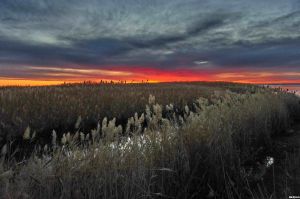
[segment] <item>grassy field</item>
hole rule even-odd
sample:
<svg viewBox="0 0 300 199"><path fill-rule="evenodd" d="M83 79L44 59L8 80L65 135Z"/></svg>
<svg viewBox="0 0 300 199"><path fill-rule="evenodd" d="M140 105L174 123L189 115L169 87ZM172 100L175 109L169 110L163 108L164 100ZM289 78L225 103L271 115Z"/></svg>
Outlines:
<svg viewBox="0 0 300 199"><path fill-rule="evenodd" d="M60 133L70 131L74 131L74 125L80 116L82 120L80 127L81 131L87 132L96 127L98 122L103 120L104 117L112 118L116 117L117 123L126 125L128 118L134 115L135 112L139 113L143 112L147 103L150 94L155 96L158 103L164 106L172 102L180 112L185 105L191 105L197 97L203 97L208 98L216 91L222 92L228 89L239 92L246 92L245 86L232 84L216 83L177 83L166 83L162 84L102 84L98 85L92 84L86 84L70 85L47 87L30 87L0 88L0 141L10 139L11 136L16 136L22 134L28 126L40 136L50 136L53 129Z"/></svg>
<svg viewBox="0 0 300 199"><path fill-rule="evenodd" d="M272 137L286 134L287 130L300 119L300 108L299 97L287 92L252 85L225 83L163 83L161 84L84 84L47 87L14 87L0 88L0 143L2 147L0 171L0 197L11 198L181 198L280 198L289 194L295 196L294 184L288 184L295 181L283 176L280 181L274 181L276 173L270 173L268 163L274 150ZM284 172L289 172L299 161L300 157L296 150L292 158L286 158ZM268 181L263 180L266 174Z"/></svg>

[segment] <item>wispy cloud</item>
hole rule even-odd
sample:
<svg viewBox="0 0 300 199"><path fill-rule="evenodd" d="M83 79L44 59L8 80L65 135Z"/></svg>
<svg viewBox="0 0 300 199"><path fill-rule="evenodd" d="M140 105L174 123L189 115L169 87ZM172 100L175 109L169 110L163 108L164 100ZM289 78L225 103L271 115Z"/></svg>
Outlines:
<svg viewBox="0 0 300 199"><path fill-rule="evenodd" d="M300 2L296 0L251 0L230 0L226 1L220 0L211 1L205 0L168 0L164 1L156 0L128 0L124 1L114 0L72 0L68 1L64 0L1 0L0 5L0 76L12 76L25 74L35 76L37 72L44 73L48 66L60 69L63 74L73 74L71 70L75 68L79 70L99 70L97 74L109 67L114 66L151 67L164 70L201 68L205 71L219 69L247 68L249 70L263 69L272 71L276 68L283 67L289 72L300 66L300 34L299 30L300 22ZM46 66L44 70L29 70L27 66L36 67ZM54 74L50 72L49 76Z"/></svg>

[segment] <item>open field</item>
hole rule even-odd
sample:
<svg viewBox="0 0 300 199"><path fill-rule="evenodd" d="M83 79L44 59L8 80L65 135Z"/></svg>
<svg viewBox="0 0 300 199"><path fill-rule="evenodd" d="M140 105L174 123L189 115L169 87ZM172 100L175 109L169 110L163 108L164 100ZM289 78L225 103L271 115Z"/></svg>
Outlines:
<svg viewBox="0 0 300 199"><path fill-rule="evenodd" d="M103 120L104 117L112 118L116 117L117 123L126 125L128 118L134 115L135 112L140 113L144 112L150 94L155 96L158 104L165 105L172 103L176 106L177 111L182 112L185 105L191 105L199 97L209 98L215 91L223 92L227 89L241 93L245 93L248 86L251 90L251 85L247 86L235 84L213 83L162 83L159 84L84 84L42 87L28 87L0 88L0 133L0 142L5 139L10 139L10 137L22 134L28 126L33 130L41 137L51 135L52 130L60 132L74 131L74 125L80 116L82 120L80 130L86 132L96 127L98 122Z"/></svg>
<svg viewBox="0 0 300 199"><path fill-rule="evenodd" d="M0 197L5 198L179 198L281 198L291 195L299 195L296 188L299 178L299 171L295 169L300 163L299 147L289 153L285 148L274 146L274 137L288 135L291 127L300 121L300 99L296 95L279 90L244 84L220 83L164 83L162 84L90 84L66 85L50 87L0 88L0 139L1 149L0 182ZM273 155L278 150L277 154L287 154L283 157ZM277 172L287 174L278 176Z"/></svg>

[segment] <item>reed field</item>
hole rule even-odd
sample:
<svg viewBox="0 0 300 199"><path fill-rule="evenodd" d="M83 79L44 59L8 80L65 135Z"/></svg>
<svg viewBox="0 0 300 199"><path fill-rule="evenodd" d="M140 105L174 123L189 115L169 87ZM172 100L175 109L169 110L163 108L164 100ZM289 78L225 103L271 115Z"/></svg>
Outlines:
<svg viewBox="0 0 300 199"><path fill-rule="evenodd" d="M281 138L289 134L291 128L300 122L300 97L282 90L246 84L222 83L203 83L120 84L67 84L59 86L31 87L0 87L0 145L1 151L0 174L0 198L73 198L77 199L86 198L122 198L126 199L143 198L176 198L180 199L197 198L251 198L260 199L287 198L291 195L298 195L300 156L299 148L284 145Z"/></svg>

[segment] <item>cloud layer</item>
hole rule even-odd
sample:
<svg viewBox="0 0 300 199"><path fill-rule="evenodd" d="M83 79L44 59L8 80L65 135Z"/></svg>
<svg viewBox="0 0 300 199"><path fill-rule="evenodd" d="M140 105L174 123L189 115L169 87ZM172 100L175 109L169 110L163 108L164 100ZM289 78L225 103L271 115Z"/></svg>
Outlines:
<svg viewBox="0 0 300 199"><path fill-rule="evenodd" d="M131 67L154 68L161 71L170 71L179 70L203 72L235 70L266 71L279 71L294 72L300 69L300 0L238 0L213 0L164 0L73 0L0 0L0 78L29 78L37 76L51 67L63 69L98 70L99 78L103 77L102 72L110 67L126 68Z"/></svg>

